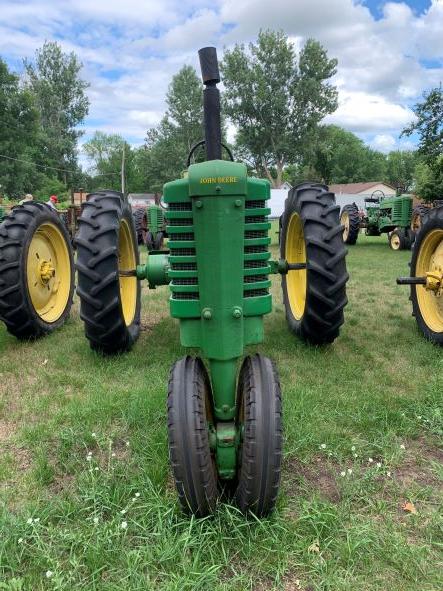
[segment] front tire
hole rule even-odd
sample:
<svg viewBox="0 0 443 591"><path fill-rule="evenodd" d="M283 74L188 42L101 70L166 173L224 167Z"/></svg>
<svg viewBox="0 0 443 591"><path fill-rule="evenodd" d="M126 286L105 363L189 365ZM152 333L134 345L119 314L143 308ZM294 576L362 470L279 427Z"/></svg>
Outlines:
<svg viewBox="0 0 443 591"><path fill-rule="evenodd" d="M92 195L84 205L82 214L79 220L79 229L76 237L78 282L77 292L81 303L80 314L85 326L85 333L90 343L91 348L106 354L111 354L129 350L139 336L140 328L140 307L141 291L140 282L134 277L120 275L120 271L133 271L139 262L139 256L133 218L130 206L121 193L110 191L104 191Z"/></svg>
<svg viewBox="0 0 443 591"><path fill-rule="evenodd" d="M62 325L69 316L72 303L74 287L74 268L73 255L69 235L63 222L57 213L44 204L30 201L14 207L9 215L5 217L0 227L0 317L5 323L8 331L19 339L37 338L50 333Z"/></svg>
<svg viewBox="0 0 443 591"><path fill-rule="evenodd" d="M214 511L218 499L217 478L214 458L209 445L208 427L212 419L210 380L201 359L187 356L174 363L170 373L168 393L168 436L170 461L180 504L184 512L203 518Z"/></svg>
<svg viewBox="0 0 443 591"><path fill-rule="evenodd" d="M274 509L278 493L281 473L282 445L282 414L280 385L275 367L269 358L258 354L244 358L238 382L238 413L237 427L243 434L239 452L238 484L233 498L242 512L251 512L260 517L268 515Z"/></svg>
<svg viewBox="0 0 443 591"><path fill-rule="evenodd" d="M430 210L425 218L417 235L413 250L411 262L411 276L416 277L425 276L427 272L435 271L440 274L443 270L443 207ZM443 286L436 292L428 290L422 285L411 285L411 297L413 312L418 326L425 338L436 344L443 346Z"/></svg>
<svg viewBox="0 0 443 591"><path fill-rule="evenodd" d="M343 309L347 303L346 284L348 277L345 260L346 250L343 243L342 228L338 218L339 208L335 203L334 195L328 191L327 187L319 184L304 183L291 190L286 201L282 227L281 258L290 263L306 264L306 269L293 270L282 276L282 288L287 322L291 332L312 344L332 343L339 334L339 330L344 321Z"/></svg>

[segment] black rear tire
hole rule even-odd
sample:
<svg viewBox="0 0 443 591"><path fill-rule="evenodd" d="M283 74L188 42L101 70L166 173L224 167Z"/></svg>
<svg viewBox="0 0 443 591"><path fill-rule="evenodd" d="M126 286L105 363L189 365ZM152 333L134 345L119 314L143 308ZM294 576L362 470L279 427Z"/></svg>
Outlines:
<svg viewBox="0 0 443 591"><path fill-rule="evenodd" d="M10 214L5 217L0 227L0 318L5 322L8 332L20 339L34 339L50 333L61 326L68 318L72 304L74 288L74 267L73 254L69 235L63 221L56 212L43 203L29 201L13 208ZM62 311L58 318L50 322L38 313L32 302L28 280L28 254L31 243L37 232L46 226L44 224L50 224L58 230L61 240L66 244L65 263L61 258L55 266L54 279L54 289L57 278L63 282L62 275L58 274L60 265L69 265L68 278L63 289L65 293L62 298L61 307ZM48 291L51 285L52 278L47 285Z"/></svg>
<svg viewBox="0 0 443 591"><path fill-rule="evenodd" d="M430 208L423 205L418 205L414 207L411 215L411 230L415 236L417 234L423 222L425 217L431 210Z"/></svg>
<svg viewBox="0 0 443 591"><path fill-rule="evenodd" d="M211 417L211 388L208 374L200 358L186 356L175 363L171 368L168 392L168 433L170 461L180 504L184 512L203 518L214 511L218 500L217 477L214 458L209 447L208 422Z"/></svg>
<svg viewBox="0 0 443 591"><path fill-rule="evenodd" d="M343 240L345 244L351 245L355 245L357 241L359 233L360 227L360 220L358 207L355 203L351 203L344 206L341 212L340 219L340 224L345 225L344 218L346 214L348 219L346 225L346 226L343 232Z"/></svg>
<svg viewBox="0 0 443 591"><path fill-rule="evenodd" d="M239 375L237 408L239 414L237 422L238 427L243 426L243 435L238 454L239 462L237 487L233 499L243 513L251 512L260 517L268 515L274 509L278 493L281 473L282 445L282 413L280 385L275 367L269 358L257 354L245 358Z"/></svg>
<svg viewBox="0 0 443 591"><path fill-rule="evenodd" d="M340 208L336 205L334 196L325 185L304 183L291 190L286 201L282 227L281 258L287 260L291 248L288 242L288 228L293 216L297 216L302 226L306 265L306 285L303 310L298 314L291 297L290 282L297 280L297 275L290 277L291 273L300 273L300 271L289 271L287 275L282 275L282 288L287 322L291 332L312 344L332 343L339 334L339 330L344 321L343 309L347 303L346 290L346 283L349 277L346 268L345 256L347 252L343 242L341 225L338 216Z"/></svg>
<svg viewBox="0 0 443 591"><path fill-rule="evenodd" d="M148 252L155 250L155 240L153 235L151 231L147 231L146 238L146 244Z"/></svg>
<svg viewBox="0 0 443 591"><path fill-rule="evenodd" d="M139 256L132 212L130 206L121 193L110 191L104 191L91 195L85 204L79 222L79 229L76 236L78 283L77 292L81 303L80 314L85 326L85 333L92 349L108 354L118 353L129 350L137 339L140 331L140 307L141 291L140 282L134 277L121 278L119 274L119 260L121 256L120 233L123 227L127 232L128 247L133 253L133 262L136 266L139 262ZM131 286L131 313L125 318L125 303L122 296L121 281L134 282Z"/></svg>
<svg viewBox="0 0 443 591"><path fill-rule="evenodd" d="M133 210L133 215L135 227L137 238L137 245L143 244L144 240L143 241L144 228L146 232L146 210L143 206L143 208L137 208Z"/></svg>
<svg viewBox="0 0 443 591"><path fill-rule="evenodd" d="M163 246L164 240L164 235L162 231L158 232L155 238L154 244L155 250L161 250Z"/></svg>

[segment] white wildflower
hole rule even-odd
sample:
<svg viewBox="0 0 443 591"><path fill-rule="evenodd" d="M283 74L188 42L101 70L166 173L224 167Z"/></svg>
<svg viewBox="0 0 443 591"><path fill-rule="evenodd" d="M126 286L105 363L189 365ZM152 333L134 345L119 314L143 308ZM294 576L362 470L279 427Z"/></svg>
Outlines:
<svg viewBox="0 0 443 591"><path fill-rule="evenodd" d="M52 577L53 575L53 571L49 570L47 570L45 574L48 579Z"/></svg>
<svg viewBox="0 0 443 591"><path fill-rule="evenodd" d="M321 444L321 447L320 445L321 449L326 449L326 444L322 443L324 444Z"/></svg>
<svg viewBox="0 0 443 591"><path fill-rule="evenodd" d="M369 457L368 460L369 463L373 463L373 458Z"/></svg>
<svg viewBox="0 0 443 591"><path fill-rule="evenodd" d="M111 455L112 458L115 458L116 457L116 453L114 452L112 452Z"/></svg>
<svg viewBox="0 0 443 591"><path fill-rule="evenodd" d="M123 515L127 513L127 508L126 510L125 508L121 510L120 513Z"/></svg>
<svg viewBox="0 0 443 591"><path fill-rule="evenodd" d="M352 473L352 469L348 468L347 471L350 476Z"/></svg>
<svg viewBox="0 0 443 591"><path fill-rule="evenodd" d="M18 544L21 544L23 542L23 538L21 537L19 538L18 539Z"/></svg>
<svg viewBox="0 0 443 591"><path fill-rule="evenodd" d="M94 517L93 522L95 523L93 524L98 524L99 520L99 519L98 517Z"/></svg>
<svg viewBox="0 0 443 591"><path fill-rule="evenodd" d="M140 497L140 493L138 492L136 492L135 495L136 498Z"/></svg>
<svg viewBox="0 0 443 591"><path fill-rule="evenodd" d="M41 518L35 518L34 521L34 523L39 523L40 519Z"/></svg>
<svg viewBox="0 0 443 591"><path fill-rule="evenodd" d="M355 452L356 448L357 447L353 446L351 447L351 451Z"/></svg>
<svg viewBox="0 0 443 591"><path fill-rule="evenodd" d="M129 441L126 441L126 447L129 447L130 443Z"/></svg>
<svg viewBox="0 0 443 591"><path fill-rule="evenodd" d="M400 449L404 450L405 449L405 445L403 444L401 444L400 447Z"/></svg>
<svg viewBox="0 0 443 591"><path fill-rule="evenodd" d="M95 432L92 432L91 435L94 439L95 438L97 437Z"/></svg>
<svg viewBox="0 0 443 591"><path fill-rule="evenodd" d="M124 521L121 524L121 528L123 529L127 529L128 524L126 523L128 522Z"/></svg>
<svg viewBox="0 0 443 591"><path fill-rule="evenodd" d="M96 466L94 469L94 471L98 471L100 469Z"/></svg>
<svg viewBox="0 0 443 591"><path fill-rule="evenodd" d="M354 453L354 458L358 458L358 454Z"/></svg>
<svg viewBox="0 0 443 591"><path fill-rule="evenodd" d="M391 473L389 470L387 473L387 477L391 477Z"/></svg>
<svg viewBox="0 0 443 591"><path fill-rule="evenodd" d="M346 472L345 471L341 471L343 472L340 472L340 476L345 477L346 476Z"/></svg>
<svg viewBox="0 0 443 591"><path fill-rule="evenodd" d="M27 520L27 524L32 524L33 522L33 518L28 518Z"/></svg>
<svg viewBox="0 0 443 591"><path fill-rule="evenodd" d="M376 468L381 468L382 464L381 462L377 462L376 466L378 467Z"/></svg>

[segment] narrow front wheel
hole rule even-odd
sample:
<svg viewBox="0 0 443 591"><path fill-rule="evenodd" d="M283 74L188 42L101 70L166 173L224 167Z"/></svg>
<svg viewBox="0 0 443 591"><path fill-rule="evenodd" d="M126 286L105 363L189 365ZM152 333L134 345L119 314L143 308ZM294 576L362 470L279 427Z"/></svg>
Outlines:
<svg viewBox="0 0 443 591"><path fill-rule="evenodd" d="M245 358L240 373L238 384L238 411L237 428L240 434L238 481L234 499L242 512L251 512L258 516L264 516L270 513L274 508L279 488L281 468L282 448L282 415L280 386L275 366L269 358L257 354Z"/></svg>

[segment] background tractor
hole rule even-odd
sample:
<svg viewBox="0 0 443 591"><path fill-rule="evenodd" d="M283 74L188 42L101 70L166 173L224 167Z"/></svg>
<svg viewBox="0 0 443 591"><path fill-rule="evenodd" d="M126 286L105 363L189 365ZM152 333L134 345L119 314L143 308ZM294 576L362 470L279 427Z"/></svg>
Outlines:
<svg viewBox="0 0 443 591"><path fill-rule="evenodd" d="M138 244L146 244L148 251L159 250L163 249L164 240L167 236L166 228L165 209L160 203L155 204L151 204L146 207L138 207L133 210L133 214Z"/></svg>
<svg viewBox="0 0 443 591"><path fill-rule="evenodd" d="M282 453L282 404L277 368L270 359L261 354L244 354L245 347L257 345L264 339L263 316L272 311L271 275L280 273L287 319L290 331L312 344L332 343L339 333L346 302L346 253L335 198L323 184L304 183L290 190L283 215L280 259L272 260L269 245L270 186L269 181L248 177L245 164L222 159L218 63L215 48L209 47L199 51L203 82L206 161L190 165L185 177L165 184L164 193L166 226L169 238L168 251L149 253L146 264L140 265L133 217L129 205L121 193L105 191L90 195L80 219L77 240L78 291L86 334L92 348L108 354L128 350L137 338L140 328L140 281L146 279L151 287L170 285L170 315L179 320L181 344L185 347L199 349L204 357L186 355L175 363L170 372L167 401L169 453L178 496L182 509L199 517L214 511L221 491L229 492L241 510L261 516L268 514L274 507L279 487Z"/></svg>
<svg viewBox="0 0 443 591"><path fill-rule="evenodd" d="M56 211L42 203L28 201L22 205L15 205L0 225L0 319L4 321L9 332L21 339L27 339L39 337L51 332L63 324L69 315L74 289L74 269L73 256L70 238L64 223Z"/></svg>
<svg viewBox="0 0 443 591"><path fill-rule="evenodd" d="M388 234L389 245L394 250L410 249L415 235L411 230L411 219L413 199L411 195L405 194L389 197L385 197L382 191L376 191L370 197L365 199L365 209L361 212L355 203L343 206L340 219L344 227L343 234L343 239L346 244L352 245L357 242L360 229L364 228L367 236L379 236L383 233Z"/></svg>
<svg viewBox="0 0 443 591"><path fill-rule="evenodd" d="M397 283L401 285L410 285L410 299L412 303L413 313L420 330L427 339L436 344L443 345L443 204L429 209L427 215L423 217L422 221L417 233L413 249L410 267L410 277L402 277L397 279Z"/></svg>

